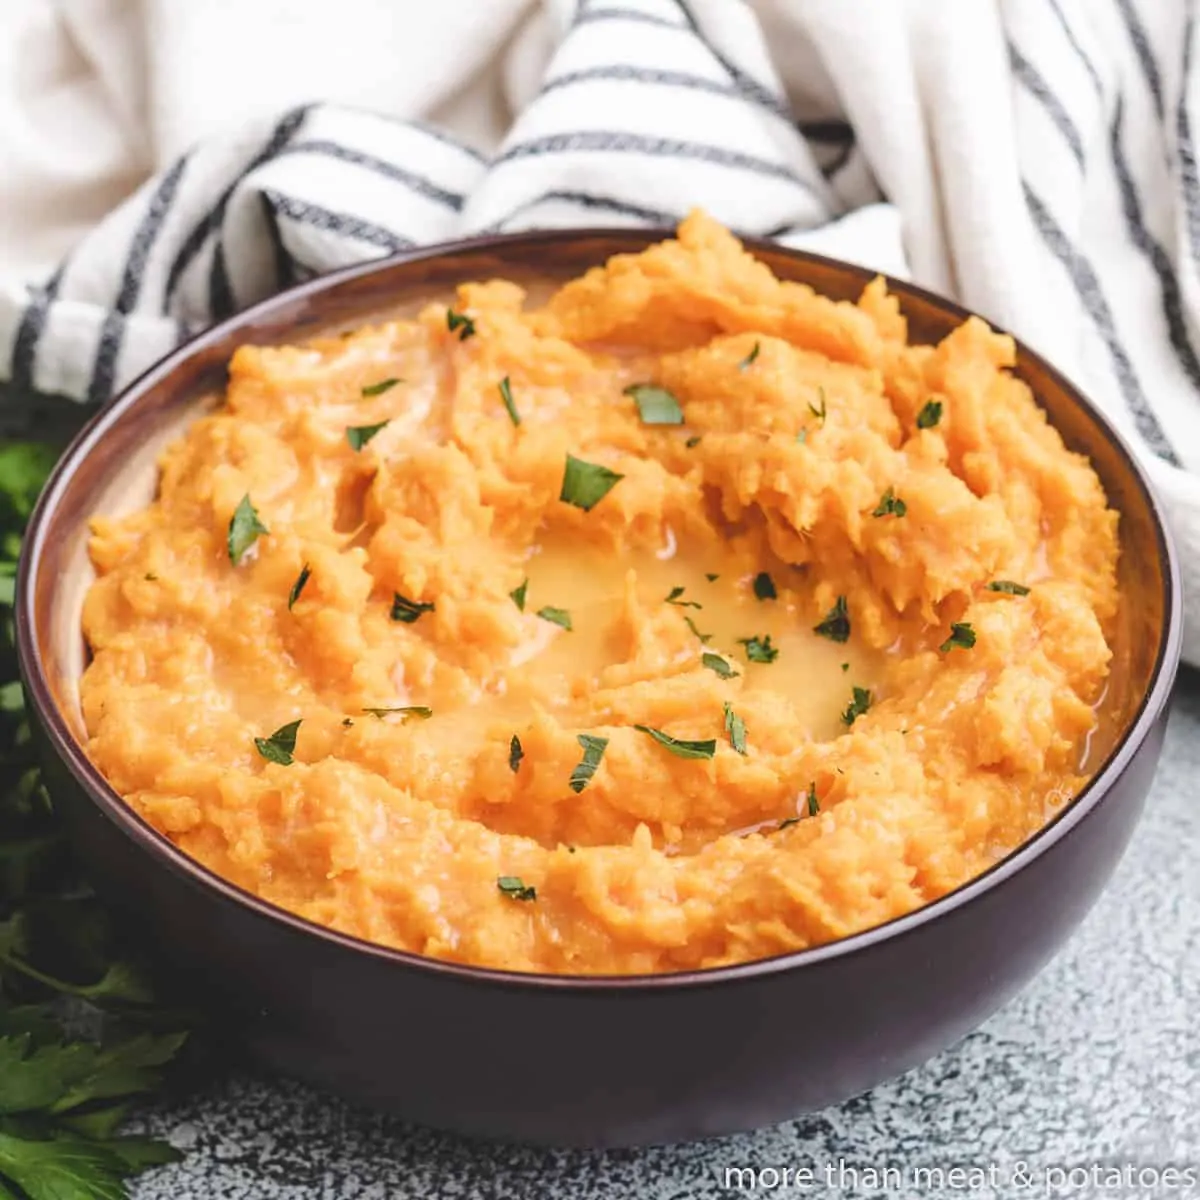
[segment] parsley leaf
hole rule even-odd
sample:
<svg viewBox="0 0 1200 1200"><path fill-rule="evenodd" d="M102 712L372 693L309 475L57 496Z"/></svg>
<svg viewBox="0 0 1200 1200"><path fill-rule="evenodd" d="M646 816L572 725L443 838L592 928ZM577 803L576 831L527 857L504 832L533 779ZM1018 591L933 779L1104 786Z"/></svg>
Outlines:
<svg viewBox="0 0 1200 1200"><path fill-rule="evenodd" d="M506 896L517 901L535 901L537 896L536 888L525 884L519 876L498 876L497 885L499 891Z"/></svg>
<svg viewBox="0 0 1200 1200"><path fill-rule="evenodd" d="M392 377L381 380L373 384L368 385L361 388L361 396L365 398L373 397L382 394L403 381L401 379Z"/></svg>
<svg viewBox="0 0 1200 1200"><path fill-rule="evenodd" d="M512 395L509 376L505 376L498 386L501 397L510 419L514 427L520 426L521 418L516 408Z"/></svg>
<svg viewBox="0 0 1200 1200"><path fill-rule="evenodd" d="M676 397L669 391L659 386L647 383L633 384L624 389L624 394L631 396L635 400L642 423L649 425L679 425L684 423L684 415Z"/></svg>
<svg viewBox="0 0 1200 1200"><path fill-rule="evenodd" d="M711 760L715 753L716 739L700 740L689 740L677 739L660 730L645 725L635 724L634 728L646 734L679 758Z"/></svg>
<svg viewBox="0 0 1200 1200"><path fill-rule="evenodd" d="M916 426L920 429L929 429L938 425L943 415L943 403L932 399L925 403L919 412L916 419Z"/></svg>
<svg viewBox="0 0 1200 1200"><path fill-rule="evenodd" d="M520 763L524 757L524 752L519 738L515 733L511 738L510 742L508 763L511 771L514 773L518 772Z"/></svg>
<svg viewBox="0 0 1200 1200"><path fill-rule="evenodd" d="M578 734L577 740L583 750L583 757L573 770L569 780L569 786L576 794L581 793L593 777L602 759L608 743L608 738L587 734Z"/></svg>
<svg viewBox="0 0 1200 1200"><path fill-rule="evenodd" d="M756 341L751 350L746 356L738 365L740 370L745 370L752 365L759 355L761 347L760 342Z"/></svg>
<svg viewBox="0 0 1200 1200"><path fill-rule="evenodd" d="M267 738L254 737L254 743L261 756L268 761L284 766L293 764L298 729L302 722L301 718L280 727Z"/></svg>
<svg viewBox="0 0 1200 1200"><path fill-rule="evenodd" d="M682 586L677 586L672 588L664 602L683 608L689 608L702 609L703 606L699 603L691 600L685 600L681 599L686 589Z"/></svg>
<svg viewBox="0 0 1200 1200"><path fill-rule="evenodd" d="M1016 596L1024 596L1030 594L1030 588L1015 582L1004 580L995 580L987 584L987 590L998 593L1008 594Z"/></svg>
<svg viewBox="0 0 1200 1200"><path fill-rule="evenodd" d="M974 630L971 624L955 622L951 624L951 634L939 648L940 652L947 652L956 647L964 649L969 649L975 646L977 638Z"/></svg>
<svg viewBox="0 0 1200 1200"><path fill-rule="evenodd" d="M814 405L810 402L807 407L814 417L818 418L822 426L824 426L827 414L827 407L826 394L823 387L819 387L818 392L820 403L819 407Z"/></svg>
<svg viewBox="0 0 1200 1200"><path fill-rule="evenodd" d="M875 518L890 515L898 517L905 517L907 510L906 502L895 495L894 487L888 487L872 514Z"/></svg>
<svg viewBox="0 0 1200 1200"><path fill-rule="evenodd" d="M458 331L459 341L464 341L476 334L475 322L471 318L448 307L447 312L447 327L450 333Z"/></svg>
<svg viewBox="0 0 1200 1200"><path fill-rule="evenodd" d="M573 631L572 623L570 614L567 610L550 606L545 606L537 611L536 615L542 619L557 625L567 631Z"/></svg>
<svg viewBox="0 0 1200 1200"><path fill-rule="evenodd" d="M407 705L405 706L377 707L370 707L362 709L363 712L381 719L388 715L399 714L405 717L412 716L422 719L429 719L433 714L432 708L424 705Z"/></svg>
<svg viewBox="0 0 1200 1200"><path fill-rule="evenodd" d="M815 817L820 812L820 806L817 793L815 781L810 783L807 795L807 812L809 817Z"/></svg>
<svg viewBox="0 0 1200 1200"><path fill-rule="evenodd" d="M770 635L761 637L755 636L750 638L738 639L738 643L744 646L747 658L751 662L768 664L774 662L779 652L778 648L774 647Z"/></svg>
<svg viewBox="0 0 1200 1200"><path fill-rule="evenodd" d="M567 454L559 500L589 512L624 476L602 465L587 462Z"/></svg>
<svg viewBox="0 0 1200 1200"><path fill-rule="evenodd" d="M311 570L309 564L305 562L299 575L289 591L287 606L289 611L293 609L296 602L299 598L311 575Z"/></svg>
<svg viewBox="0 0 1200 1200"><path fill-rule="evenodd" d="M770 574L764 571L759 573L753 581L753 588L755 596L760 600L773 600L777 598L776 587Z"/></svg>
<svg viewBox="0 0 1200 1200"><path fill-rule="evenodd" d="M247 494L240 501L230 520L227 537L227 546L230 560L235 566L239 563L246 552L259 536L268 534L269 530L262 523Z"/></svg>
<svg viewBox="0 0 1200 1200"><path fill-rule="evenodd" d="M734 712L730 703L726 702L724 706L724 727L728 735L732 747L738 754L746 755L746 729L743 719Z"/></svg>
<svg viewBox="0 0 1200 1200"><path fill-rule="evenodd" d="M425 613L435 611L436 607L435 602L418 602L409 599L396 592L394 596L390 614L391 620L408 624L414 623Z"/></svg>
<svg viewBox="0 0 1200 1200"><path fill-rule="evenodd" d="M711 670L722 679L728 679L738 677L739 673L735 670L723 656L706 651L702 653L701 662L704 667Z"/></svg>
<svg viewBox="0 0 1200 1200"><path fill-rule="evenodd" d="M841 719L845 725L852 726L857 718L867 712L872 702L872 698L870 690L854 685L852 689L852 700L842 714Z"/></svg>
<svg viewBox="0 0 1200 1200"><path fill-rule="evenodd" d="M346 438L348 443L354 451L358 452L385 427L389 424L389 420L385 420L378 423L360 426L354 426L346 428Z"/></svg>
<svg viewBox="0 0 1200 1200"><path fill-rule="evenodd" d="M509 593L510 597L521 612L524 612L525 608L526 597L529 581L526 577L520 585Z"/></svg>
<svg viewBox="0 0 1200 1200"><path fill-rule="evenodd" d="M711 639L713 635L700 632L690 616L684 614L684 620L692 634L698 638L703 644L707 644Z"/></svg>
<svg viewBox="0 0 1200 1200"><path fill-rule="evenodd" d="M814 632L837 643L844 643L848 641L851 630L851 626L845 596L838 595L835 604L820 623L814 626Z"/></svg>
<svg viewBox="0 0 1200 1200"><path fill-rule="evenodd" d="M701 435L692 435L685 442L685 448L692 449L701 443Z"/></svg>

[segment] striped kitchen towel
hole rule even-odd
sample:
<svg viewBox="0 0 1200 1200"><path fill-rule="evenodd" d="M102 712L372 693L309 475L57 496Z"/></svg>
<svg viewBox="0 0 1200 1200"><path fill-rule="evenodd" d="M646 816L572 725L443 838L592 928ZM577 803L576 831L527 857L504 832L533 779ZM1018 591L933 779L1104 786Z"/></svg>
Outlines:
<svg viewBox="0 0 1200 1200"><path fill-rule="evenodd" d="M95 67L111 120L155 171L138 190L82 237L48 278L0 283L0 373L13 397L48 392L97 406L187 334L289 284L345 264L467 234L551 226L671 224L697 204L736 230L846 257L946 292L1023 338L1079 381L1134 443L1166 500L1183 555L1188 623L1184 656L1200 665L1200 192L1194 127L1200 119L1195 0L491 0L464 13L384 0L341 0L331 38L327 5L309 1L180 5L174 0L53 0L56 20ZM455 96L492 97L470 143L449 132L466 124ZM180 153L181 130L215 105L228 119ZM36 183L15 170L0 185L37 215Z"/></svg>

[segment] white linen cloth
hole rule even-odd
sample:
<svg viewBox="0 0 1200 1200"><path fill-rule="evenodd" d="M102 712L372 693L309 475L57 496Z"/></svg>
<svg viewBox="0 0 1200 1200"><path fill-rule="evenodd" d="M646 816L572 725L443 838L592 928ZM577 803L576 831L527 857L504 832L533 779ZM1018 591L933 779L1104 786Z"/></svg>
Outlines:
<svg viewBox="0 0 1200 1200"><path fill-rule="evenodd" d="M671 223L699 204L737 231L819 249L944 291L1029 342L1080 383L1134 443L1167 504L1184 563L1187 659L1200 665L1200 191L1194 129L1200 119L1195 0L507 0L442 5L399 0L6 0L0 6L0 374L13 398L48 392L99 405L187 333L294 281L360 259L467 234L544 226Z"/></svg>

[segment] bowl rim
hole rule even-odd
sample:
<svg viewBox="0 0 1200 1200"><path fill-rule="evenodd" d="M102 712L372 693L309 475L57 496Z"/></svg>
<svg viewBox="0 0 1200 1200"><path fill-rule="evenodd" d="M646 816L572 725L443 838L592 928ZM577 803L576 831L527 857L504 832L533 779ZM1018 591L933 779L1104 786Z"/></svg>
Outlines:
<svg viewBox="0 0 1200 1200"><path fill-rule="evenodd" d="M670 991L748 981L860 954L883 942L903 938L997 888L1069 834L1095 809L1133 760L1167 703L1179 661L1182 636L1180 573L1176 549L1161 500L1125 437L1079 388L1043 357L1014 336L1020 358L1033 363L1062 389L1109 441L1142 491L1153 516L1162 575L1164 620L1148 688L1119 740L1079 793L1041 829L988 869L940 898L881 924L818 946L735 964L667 973L572 975L517 971L448 961L378 944L311 921L235 885L188 855L132 810L91 762L57 706L37 648L33 616L35 583L43 555L47 524L80 463L138 400L196 355L238 330L247 330L275 310L410 264L475 254L586 240L614 241L610 254L629 252L619 244L633 239L647 245L676 235L673 226L614 227L588 226L452 239L347 266L279 291L190 337L141 373L112 402L92 416L69 442L49 476L28 523L19 563L14 607L17 656L28 699L55 754L100 813L134 843L188 883L291 932L325 941L331 948L366 955L378 961L463 982L510 988L588 993L618 991ZM975 314L955 302L913 283L823 254L791 248L765 238L744 237L739 240L751 254L781 255L867 282L882 276L893 296L914 298L962 321Z"/></svg>

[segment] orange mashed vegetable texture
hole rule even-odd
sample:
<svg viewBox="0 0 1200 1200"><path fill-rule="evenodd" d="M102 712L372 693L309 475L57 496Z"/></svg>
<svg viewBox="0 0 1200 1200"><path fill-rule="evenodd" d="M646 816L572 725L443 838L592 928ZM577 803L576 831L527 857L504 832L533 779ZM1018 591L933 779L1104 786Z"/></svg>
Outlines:
<svg viewBox="0 0 1200 1200"><path fill-rule="evenodd" d="M825 943L914 910L984 871L1037 830L1075 793L1108 670L1117 611L1117 520L1088 461L1068 451L1012 367L1014 343L971 318L936 346L910 345L898 305L878 280L852 305L779 280L712 219L695 213L671 240L589 271L534 309L511 281L463 284L451 306L298 346L238 350L223 407L197 420L162 456L158 499L134 516L95 519L84 629L93 656L81 683L90 757L138 814L211 870L288 911L370 941L448 960L517 970L577 974L665 972L742 962ZM568 456L581 461L584 491L567 477Z"/></svg>

